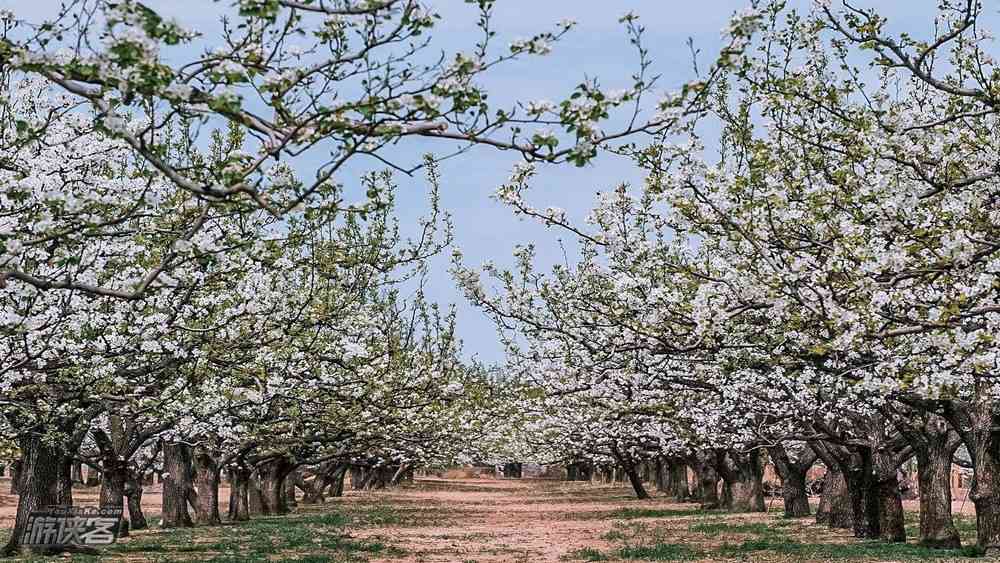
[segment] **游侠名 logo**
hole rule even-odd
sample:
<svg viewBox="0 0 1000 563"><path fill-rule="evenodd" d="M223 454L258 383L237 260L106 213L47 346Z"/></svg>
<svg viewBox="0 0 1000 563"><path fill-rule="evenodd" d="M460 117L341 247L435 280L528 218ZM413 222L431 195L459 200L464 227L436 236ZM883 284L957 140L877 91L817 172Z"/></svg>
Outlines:
<svg viewBox="0 0 1000 563"><path fill-rule="evenodd" d="M119 507L81 507L51 506L33 512L29 515L28 522L22 537L22 545L34 547L55 547L79 545L95 546L112 544L117 538L123 510Z"/></svg>

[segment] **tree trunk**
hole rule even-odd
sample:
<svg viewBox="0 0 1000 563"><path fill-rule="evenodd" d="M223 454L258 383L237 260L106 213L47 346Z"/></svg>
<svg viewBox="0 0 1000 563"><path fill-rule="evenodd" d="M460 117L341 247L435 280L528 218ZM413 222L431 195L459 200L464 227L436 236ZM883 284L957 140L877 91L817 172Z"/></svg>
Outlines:
<svg viewBox="0 0 1000 563"><path fill-rule="evenodd" d="M696 475L698 483L700 506L701 510L710 510L719 509L721 505L718 493L718 483L720 478L715 466L715 456L714 452L698 452L691 457L690 464Z"/></svg>
<svg viewBox="0 0 1000 563"><path fill-rule="evenodd" d="M839 529L853 529L853 513L850 496L847 489L847 485L843 475L839 468L828 466L822 489L820 504L816 514L817 523L826 523L829 527Z"/></svg>
<svg viewBox="0 0 1000 563"><path fill-rule="evenodd" d="M17 459L12 462L11 480L10 487L10 494L15 495L19 494L20 482L22 475L22 459Z"/></svg>
<svg viewBox="0 0 1000 563"><path fill-rule="evenodd" d="M185 444L179 443L164 443L162 448L164 463L164 470L162 505L162 515L161 528L168 528L192 527L194 525L188 510L188 498L193 496L191 448Z"/></svg>
<svg viewBox="0 0 1000 563"><path fill-rule="evenodd" d="M985 391L977 390L978 399L967 408L968 425L963 437L973 461L974 473L972 487L969 496L976 508L977 524L977 545L991 555L1000 550L1000 436L995 429L997 422L993 412L993 402Z"/></svg>
<svg viewBox="0 0 1000 563"><path fill-rule="evenodd" d="M648 483L652 482L653 478L653 474L651 464L647 461L643 461L639 466L640 471L639 471L641 478L644 483Z"/></svg>
<svg viewBox="0 0 1000 563"><path fill-rule="evenodd" d="M215 526L221 524L221 517L219 511L220 468L217 460L210 451L202 447L197 447L194 451L192 460L193 472L192 482L197 493L194 505L196 520L199 525Z"/></svg>
<svg viewBox="0 0 1000 563"><path fill-rule="evenodd" d="M242 465L234 466L230 471L230 493L228 509L228 519L231 521L248 521L250 518L249 495L250 485L250 469Z"/></svg>
<svg viewBox="0 0 1000 563"><path fill-rule="evenodd" d="M920 528L919 543L925 547L948 549L961 547L960 535L954 525L952 513L951 470L954 448L950 452L946 447L916 448L920 510Z"/></svg>
<svg viewBox="0 0 1000 563"><path fill-rule="evenodd" d="M271 515L271 510L264 498L262 484L259 469L255 469L251 472L248 484L248 506L250 515Z"/></svg>
<svg viewBox="0 0 1000 563"><path fill-rule="evenodd" d="M297 470L292 470L286 477L284 481L284 493L287 506L293 508L298 506L296 495Z"/></svg>
<svg viewBox="0 0 1000 563"><path fill-rule="evenodd" d="M567 481L590 481L592 477L592 469L587 461L579 460L580 461L575 461L567 465Z"/></svg>
<svg viewBox="0 0 1000 563"><path fill-rule="evenodd" d="M345 479L347 474L347 466L341 466L341 468L336 472L330 493L334 497L342 497L343 495Z"/></svg>
<svg viewBox="0 0 1000 563"><path fill-rule="evenodd" d="M847 484L847 489L851 499L853 530L855 537L863 539L874 539L880 537L879 521L879 493L873 469L871 448L866 446L856 446L855 455L858 459L849 463L843 463L841 469Z"/></svg>
<svg viewBox="0 0 1000 563"><path fill-rule="evenodd" d="M786 477L782 478L782 494L785 518L797 518L810 516L811 512L806 485L806 480L807 470L802 470L798 468L793 468L788 473Z"/></svg>
<svg viewBox="0 0 1000 563"><path fill-rule="evenodd" d="M670 466L670 483L671 489L670 494L676 501L683 502L692 500L692 495L689 486L688 479L687 464L682 461L677 461Z"/></svg>
<svg viewBox="0 0 1000 563"><path fill-rule="evenodd" d="M644 486L642 481L635 467L626 467L624 470L638 499L649 499L650 497Z"/></svg>
<svg viewBox="0 0 1000 563"><path fill-rule="evenodd" d="M143 492L142 484L136 475L130 471L126 481L124 494L126 495L130 525L132 530L139 530L148 528L148 524L141 507L141 500Z"/></svg>
<svg viewBox="0 0 1000 563"><path fill-rule="evenodd" d="M520 479L522 476L522 464L518 462L510 462L504 465L504 477L509 478L515 478Z"/></svg>
<svg viewBox="0 0 1000 563"><path fill-rule="evenodd" d="M85 480L85 486L90 487L98 486L101 481L100 474L99 470L93 467L88 465L87 468L87 474Z"/></svg>
<svg viewBox="0 0 1000 563"><path fill-rule="evenodd" d="M366 473L366 477L364 487L367 490L373 490L379 488L379 483L381 479L382 467L371 467Z"/></svg>
<svg viewBox="0 0 1000 563"><path fill-rule="evenodd" d="M317 469L316 474L310 479L305 476L305 472L301 472L297 477L298 486L303 490L303 494L302 503L308 505L318 504L324 502L326 489L330 482L327 472L330 466L324 465Z"/></svg>
<svg viewBox="0 0 1000 563"><path fill-rule="evenodd" d="M21 452L21 458L18 465L20 477L17 481L19 494L17 511L13 529L7 544L0 553L5 556L13 556L19 551L26 528L29 514L33 511L45 506L58 505L65 495L60 490L60 470L67 462L66 455L62 448L48 444L35 434L19 441L19 448Z"/></svg>
<svg viewBox="0 0 1000 563"><path fill-rule="evenodd" d="M99 507L113 507L122 509L124 514L126 484L129 473L127 462L118 458L112 451L103 457L102 482L99 497ZM119 537L127 537L130 526L128 521L123 515L119 533Z"/></svg>
<svg viewBox="0 0 1000 563"><path fill-rule="evenodd" d="M852 527L855 537L866 539L874 539L880 536L879 497L878 482L875 475L873 459L873 450L871 446L858 444L842 445L819 440L809 442L810 447L821 457L828 468L838 468L843 477L847 492L850 496ZM867 430L873 432L878 429L870 426Z"/></svg>
<svg viewBox="0 0 1000 563"><path fill-rule="evenodd" d="M721 480L721 494L720 507L731 512L733 509L733 493L732 482L720 474Z"/></svg>
<svg viewBox="0 0 1000 563"><path fill-rule="evenodd" d="M669 465L662 456L658 456L654 462L654 485L657 492L664 493L669 493Z"/></svg>
<svg viewBox="0 0 1000 563"><path fill-rule="evenodd" d="M82 462L77 460L72 462L72 466L71 479L75 484L82 484L84 483L82 467Z"/></svg>
<svg viewBox="0 0 1000 563"><path fill-rule="evenodd" d="M392 476L390 482L391 486L397 486L403 479L407 473L410 469L409 465L403 462L398 468Z"/></svg>
<svg viewBox="0 0 1000 563"><path fill-rule="evenodd" d="M58 504L65 506L73 506L72 458L68 455L64 455L59 462L57 483L58 493ZM71 453L75 455L76 449Z"/></svg>
<svg viewBox="0 0 1000 563"><path fill-rule="evenodd" d="M728 486L728 499L724 500L723 505L736 512L766 512L766 505L763 493L763 469L759 450L753 450L747 453L728 451L721 457L719 471Z"/></svg>
<svg viewBox="0 0 1000 563"><path fill-rule="evenodd" d="M897 456L890 453L883 455L877 449L874 456L875 484L878 508L878 522L879 536L884 542L897 543L906 541L904 514L898 478L898 471L899 465Z"/></svg>
<svg viewBox="0 0 1000 563"><path fill-rule="evenodd" d="M377 469L372 467L365 469L363 479L360 485L360 489L363 490L367 489L371 487L372 483L377 477Z"/></svg>
<svg viewBox="0 0 1000 563"><path fill-rule="evenodd" d="M351 486L353 490L361 490L364 488L365 476L365 471L363 467L357 466L352 466L350 469Z"/></svg>
<svg viewBox="0 0 1000 563"><path fill-rule="evenodd" d="M264 503L268 508L270 514L286 514L290 512L284 490L284 483L287 476L295 466L286 458L280 457L263 462L257 466L260 475L261 491Z"/></svg>
<svg viewBox="0 0 1000 563"><path fill-rule="evenodd" d="M650 497L645 489L633 459L628 453L622 451L616 446L612 446L612 451L615 457L622 466L638 499L649 499Z"/></svg>
<svg viewBox="0 0 1000 563"><path fill-rule="evenodd" d="M393 479L395 474L399 467L395 466L387 466L381 468L379 474L379 480L380 488L384 488L389 486L393 484Z"/></svg>
<svg viewBox="0 0 1000 563"><path fill-rule="evenodd" d="M779 444L768 449L773 464L782 482L782 494L784 506L784 517L789 518L805 517L810 515L810 508L806 486L807 473L815 460L815 455L811 452L804 452L799 461L793 461L784 447Z"/></svg>
<svg viewBox="0 0 1000 563"><path fill-rule="evenodd" d="M899 426L914 450L917 462L917 474L920 508L920 522L919 543L925 547L943 549L956 549L961 547L961 540L953 521L952 511L951 470L954 453L961 444L961 438L942 417L926 412L915 412ZM911 422L915 417L920 421L916 424Z"/></svg>

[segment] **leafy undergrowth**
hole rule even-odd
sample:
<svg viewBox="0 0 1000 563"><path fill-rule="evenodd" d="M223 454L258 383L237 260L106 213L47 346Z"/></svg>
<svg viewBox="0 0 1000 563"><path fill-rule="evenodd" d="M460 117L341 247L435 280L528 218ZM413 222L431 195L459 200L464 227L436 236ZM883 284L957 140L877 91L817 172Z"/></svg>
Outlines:
<svg viewBox="0 0 1000 563"><path fill-rule="evenodd" d="M975 519L956 516L956 525L968 547L957 550L935 550L909 543L893 544L876 541L858 541L842 535L822 534L823 527L813 525L811 519L796 520L779 518L772 515L734 515L693 510L621 509L609 514L617 518L610 531L601 538L613 546L609 549L583 548L570 553L563 559L578 561L785 561L805 562L854 561L874 562L879 561L973 561L983 555L974 545L975 533ZM915 538L916 530L909 529L917 517L908 517L908 537Z"/></svg>
<svg viewBox="0 0 1000 563"><path fill-rule="evenodd" d="M222 526L167 530L154 529L135 532L131 537L103 550L99 556L78 554L61 556L58 561L125 561L211 563L254 563L278 561L295 561L303 563L364 562L375 556L381 559L405 555L404 551L389 544L380 537L364 539L353 538L349 532L350 527L389 527L407 524L407 515L388 505L353 506L347 511L331 512L330 505L317 509L311 508L285 516L257 517L248 522L226 524ZM38 556L27 556L13 561L50 561L54 559Z"/></svg>

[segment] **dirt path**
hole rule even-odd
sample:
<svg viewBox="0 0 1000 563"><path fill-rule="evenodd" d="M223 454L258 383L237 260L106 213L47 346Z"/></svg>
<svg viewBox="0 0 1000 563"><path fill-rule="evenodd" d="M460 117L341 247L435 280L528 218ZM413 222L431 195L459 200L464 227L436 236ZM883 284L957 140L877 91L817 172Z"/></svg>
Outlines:
<svg viewBox="0 0 1000 563"><path fill-rule="evenodd" d="M625 505L639 507L665 507L671 504L663 500L636 502L624 488L595 486L567 482L520 480L467 480L419 479L416 487L393 491L346 497L342 502L349 503L367 502L386 503L405 515L401 526L356 531L357 538L380 537L405 550L408 555L384 560L397 562L512 561L539 562L559 561L561 556L581 548L606 546L601 537L610 530L611 522L604 516Z"/></svg>

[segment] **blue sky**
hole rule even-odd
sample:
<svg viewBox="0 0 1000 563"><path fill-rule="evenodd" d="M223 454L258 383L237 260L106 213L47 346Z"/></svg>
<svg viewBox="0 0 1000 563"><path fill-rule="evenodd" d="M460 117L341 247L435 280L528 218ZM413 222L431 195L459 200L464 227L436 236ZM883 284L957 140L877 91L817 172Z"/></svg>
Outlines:
<svg viewBox="0 0 1000 563"><path fill-rule="evenodd" d="M654 61L653 74L661 74L660 89L671 90L694 78L687 40L690 36L701 51L701 69L705 68L722 44L721 32L734 12L749 5L744 0L705 0L698 2L675 0L589 1L573 0L499 0L494 20L501 42L528 35L563 18L575 19L579 25L550 55L510 65L487 81L494 99L558 99L573 88L584 76L599 76L605 88L625 87L636 59L617 18L629 11L638 14L647 29L646 44ZM562 233L513 216L506 208L489 198L518 160L517 156L483 148L444 164L442 203L454 216L456 242L471 267L489 260L508 265L514 245L534 243L538 249L539 265L545 267L563 259L557 239ZM590 208L596 192L610 190L622 182L641 183L642 177L629 161L606 155L584 169L567 166L541 168L529 198L536 207L556 206L567 210L571 218L582 219ZM448 258L435 259L428 295L439 303L454 303L458 309L460 330L468 353L490 363L504 360L491 321L466 303L447 273ZM445 18L435 37L443 48L459 48L475 37L473 10L461 2L432 1ZM860 5L876 5L894 21L893 27L914 32L930 30L935 2L931 0L884 0ZM421 209L421 183L404 181L400 212L405 218L410 210ZM792 3L807 7L807 0Z"/></svg>
<svg viewBox="0 0 1000 563"><path fill-rule="evenodd" d="M701 53L701 69L706 68L722 44L721 32L732 13L745 7L749 0L631 0L609 1L583 0L498 0L494 20L498 46L549 28L566 17L577 21L579 25L547 57L531 58L502 67L485 81L492 100L502 106L514 100L562 99L585 76L598 76L604 88L624 88L635 69L635 53L617 19L626 12L635 12L647 28L646 43L654 60L653 74L661 74L660 90L672 90L694 77L687 40L690 36ZM557 232L517 218L490 197L519 159L516 155L480 148L442 164L442 206L453 215L456 245L461 248L469 265L478 266L488 259L507 265L514 245L535 243L542 267L562 258ZM641 182L640 174L625 160L605 155L582 170L571 165L542 168L530 198L537 207L564 207L572 218L579 219L587 213L596 192L614 188L619 182ZM456 304L467 356L474 354L486 362L503 361L492 323L465 302L448 273L449 255L434 259L427 289L429 298L444 305ZM429 4L444 17L433 33L433 48L450 52L468 49L478 37L475 8L462 0L429 0ZM926 36L932 29L935 0L859 0L856 5L877 7L890 19L891 29ZM145 4L205 34L201 45L211 45L212 31L218 29L217 15L231 3L223 1L206 10L207 0L146 0ZM426 183L419 178L400 178L399 215L406 226L426 211ZM36 21L59 6L54 0L0 0L0 6ZM395 149L389 156L414 163L429 146L413 142ZM373 161L356 166L339 180L350 187L358 181L350 175L379 166ZM809 0L793 0L790 4L806 7ZM448 152L444 146L433 147L440 155Z"/></svg>
<svg viewBox="0 0 1000 563"><path fill-rule="evenodd" d="M548 28L565 17L578 21L578 26L546 57L526 59L503 67L484 81L494 102L564 98L585 76L598 77L606 89L627 87L638 60L618 19L628 11L637 13L647 29L646 40L655 62L652 74L663 74L658 87L663 91L672 90L695 77L687 41L690 36L702 51L701 69L705 68L721 44L721 32L733 12L746 6L744 0L708 0L712 8L692 9L689 2L639 0L615 2L552 0L531 2L524 0L501 0L496 4L494 20L499 46ZM442 205L453 214L456 245L461 249L469 266L478 266L488 260L508 265L514 245L534 243L538 250L539 267L545 268L564 257L558 239L563 233L517 217L490 197L520 158L513 154L482 148L442 164ZM612 189L622 182L641 182L641 176L627 160L605 155L584 169L568 165L542 167L528 198L538 207L556 206L566 210L571 218L582 219L591 207L596 192ZM455 304L466 353L489 363L504 360L492 322L464 301L448 273L449 259L446 255L433 261L427 296L440 303ZM444 19L434 38L443 49L460 49L476 41L475 10L462 2L432 1ZM406 218L412 210L422 209L422 183L404 180L399 213Z"/></svg>

